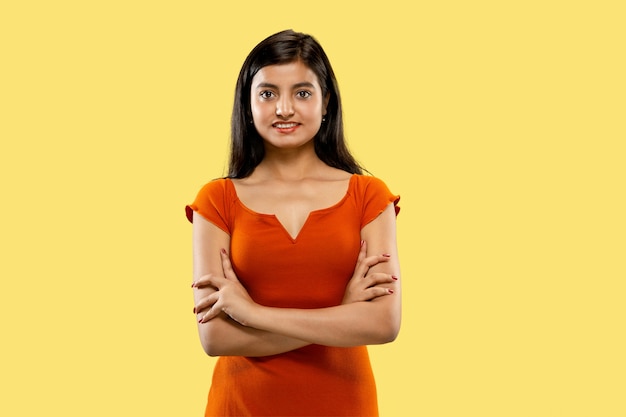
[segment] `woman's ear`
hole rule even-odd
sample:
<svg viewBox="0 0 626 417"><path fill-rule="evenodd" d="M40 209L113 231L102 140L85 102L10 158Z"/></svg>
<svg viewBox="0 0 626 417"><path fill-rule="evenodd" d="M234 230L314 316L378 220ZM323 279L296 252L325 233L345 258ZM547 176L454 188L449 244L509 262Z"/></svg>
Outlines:
<svg viewBox="0 0 626 417"><path fill-rule="evenodd" d="M327 113L327 108L330 98L330 93L327 93L325 97L324 96L323 105L322 114L324 117Z"/></svg>

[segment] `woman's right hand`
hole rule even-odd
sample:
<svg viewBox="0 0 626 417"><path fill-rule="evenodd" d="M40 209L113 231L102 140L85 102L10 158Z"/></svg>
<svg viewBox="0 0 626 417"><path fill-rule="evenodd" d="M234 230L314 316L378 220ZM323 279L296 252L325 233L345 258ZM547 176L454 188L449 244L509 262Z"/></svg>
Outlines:
<svg viewBox="0 0 626 417"><path fill-rule="evenodd" d="M369 269L379 263L389 261L389 255L385 254L366 257L367 251L367 243L363 240L353 275L346 288L343 299L341 304L348 304L361 301L370 301L376 298L388 295L393 294L393 290L382 285L389 284L398 280L398 278L392 275L381 273L372 273L368 274Z"/></svg>

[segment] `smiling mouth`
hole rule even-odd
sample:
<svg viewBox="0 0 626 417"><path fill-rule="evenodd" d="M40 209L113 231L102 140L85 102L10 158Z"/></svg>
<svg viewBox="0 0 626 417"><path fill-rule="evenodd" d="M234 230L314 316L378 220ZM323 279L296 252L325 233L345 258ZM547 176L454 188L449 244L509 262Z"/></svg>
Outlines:
<svg viewBox="0 0 626 417"><path fill-rule="evenodd" d="M272 126L279 129L291 129L296 127L300 124L296 123L276 123L272 125Z"/></svg>

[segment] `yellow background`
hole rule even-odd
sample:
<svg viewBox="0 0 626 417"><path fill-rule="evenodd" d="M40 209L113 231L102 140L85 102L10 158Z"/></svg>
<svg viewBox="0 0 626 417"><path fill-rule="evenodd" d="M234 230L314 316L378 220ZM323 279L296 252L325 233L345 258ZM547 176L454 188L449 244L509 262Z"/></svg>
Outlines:
<svg viewBox="0 0 626 417"><path fill-rule="evenodd" d="M625 14L620 1L388 1L382 2L41 1L3 2L0 8L0 69L1 293L0 416L201 416L214 360L202 354L191 312L191 228L182 213L201 185L225 172L230 112L235 79L247 52L266 35L288 28L313 34L324 45L339 79L350 146L367 168L402 196L399 235L404 285L404 312L402 333L395 343L371 348L383 416L626 416L625 310L625 235Z"/></svg>

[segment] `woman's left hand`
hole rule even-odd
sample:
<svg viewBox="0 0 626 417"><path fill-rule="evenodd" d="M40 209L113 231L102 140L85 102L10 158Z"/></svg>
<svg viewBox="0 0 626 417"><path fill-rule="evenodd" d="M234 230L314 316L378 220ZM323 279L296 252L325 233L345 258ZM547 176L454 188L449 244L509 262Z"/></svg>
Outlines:
<svg viewBox="0 0 626 417"><path fill-rule="evenodd" d="M246 326L255 308L259 306L253 301L244 287L239 281L232 267L229 256L223 248L221 254L222 265L224 276L207 275L203 276L191 285L197 288L212 287L217 290L198 302L194 309L196 314L208 310L198 321L200 323L205 323L216 317L223 312L242 325Z"/></svg>

